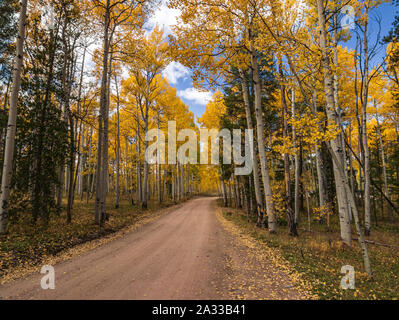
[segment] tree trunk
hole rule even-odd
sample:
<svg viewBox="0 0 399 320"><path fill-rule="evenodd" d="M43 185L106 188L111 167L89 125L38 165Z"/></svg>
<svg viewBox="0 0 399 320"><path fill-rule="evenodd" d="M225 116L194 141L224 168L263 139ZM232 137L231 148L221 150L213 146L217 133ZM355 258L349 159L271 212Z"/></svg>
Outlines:
<svg viewBox="0 0 399 320"><path fill-rule="evenodd" d="M137 139L136 147L138 156L137 159L137 191L136 189L137 197L136 201L142 203L143 199L143 189L141 173L141 161L140 157L141 153L141 143L140 128L139 119L139 115L137 112L136 125L136 141Z"/></svg>
<svg viewBox="0 0 399 320"><path fill-rule="evenodd" d="M252 154L253 170L256 207L258 214L258 226L261 226L263 219L264 206L260 184L260 179L258 159L255 146L253 145L251 150ZM245 107L247 123L248 130L254 130L254 127L252 117L252 112L249 97L249 92L246 80L244 71L240 69L240 73L242 88Z"/></svg>
<svg viewBox="0 0 399 320"><path fill-rule="evenodd" d="M297 227L297 223L299 219L299 202L299 198L295 197L296 203L294 204L298 205L298 219L294 213L292 203L291 188L290 165L289 154L284 152L284 166L285 180L286 202L287 213L289 232L291 236L298 236ZM286 98L286 89L283 83L284 77L282 68L282 64L281 59L279 65L281 79L280 90L282 107L283 135L284 139L288 139L288 120L287 122L288 114L288 110ZM293 99L293 111L295 111L295 102ZM293 97L294 99L294 92ZM299 189L299 183L298 186Z"/></svg>
<svg viewBox="0 0 399 320"><path fill-rule="evenodd" d="M71 153L69 162L68 179L68 184L69 186L67 196L68 194L67 211L67 222L69 225L72 221L72 209L73 203L74 189L73 184L75 169L75 143L74 138L75 140L74 133L74 120L71 113L69 114L70 126L70 153Z"/></svg>
<svg viewBox="0 0 399 320"><path fill-rule="evenodd" d="M388 180L387 176L386 161L385 152L381 131L381 127L380 125L378 111L377 112L376 110L377 129L377 133L379 141L380 148L382 161L383 176L384 184L384 193L386 198L390 199L390 197L388 185ZM386 206L388 210L388 213L392 221L394 220L393 211L392 213L392 208L388 202L389 201L385 200ZM377 109L376 103L374 104L377 111Z"/></svg>
<svg viewBox="0 0 399 320"><path fill-rule="evenodd" d="M270 180L269 170L267 160L265 138L265 129L262 108L262 85L259 73L259 67L257 57L252 45L252 40L251 31L249 34L251 61L255 93L255 110L257 122L258 150L260 156L261 170L265 194L265 200L268 220L267 222L268 228L270 233L277 233L277 224L273 200L273 195Z"/></svg>
<svg viewBox="0 0 399 320"><path fill-rule="evenodd" d="M362 106L363 110L362 121L362 138L364 149L364 176L365 180L364 197L364 204L365 226L365 236L369 236L371 231L371 220L370 197L371 178L370 175L370 154L368 142L367 131L367 109L368 103L369 81L369 65L368 42L368 23L366 20L364 28L364 68L363 87L364 85L363 94L363 101ZM368 19L368 8L366 4L365 11L366 19Z"/></svg>
<svg viewBox="0 0 399 320"><path fill-rule="evenodd" d="M120 188L119 182L120 178L120 104L119 93L118 82L117 77L115 77L115 81L117 98L117 122L116 153L116 189L115 191L116 193L115 206L117 210L119 208Z"/></svg>
<svg viewBox="0 0 399 320"><path fill-rule="evenodd" d="M352 208L355 224L356 230L359 238L359 242L362 250L363 259L365 270L368 276L372 278L372 272L368 252L365 240L363 234L360 222L359 215L355 201L354 195L350 189L349 182L347 178L343 173L344 169L342 166L341 162L337 156L336 152L328 145L329 150L334 162L340 170L337 171L340 179L344 181L345 191L347 192L350 204ZM322 0L317 0L320 1Z"/></svg>
<svg viewBox="0 0 399 320"><path fill-rule="evenodd" d="M91 172L92 167L90 163L91 158L92 154L92 141L93 131L93 127L90 128L89 139L89 148L88 152L89 172L86 182L87 182L86 188L87 187L86 199L86 203L88 203L93 190L92 189L92 185L94 181L95 180L93 175Z"/></svg>
<svg viewBox="0 0 399 320"><path fill-rule="evenodd" d="M109 159L108 153L109 143L109 121L110 99L110 90L112 73L113 51L111 47L111 39L110 44L111 53L110 51L108 70L107 81L107 85L106 89L107 93L106 96L105 111L103 115L103 132L102 163L102 191L101 200L102 204L101 208L100 223L101 227L105 223L106 217L106 200L110 185L109 182L109 165L108 167Z"/></svg>
<svg viewBox="0 0 399 320"><path fill-rule="evenodd" d="M148 205L149 191L149 165L147 161L144 161L144 170L142 200L142 207L143 209L147 209ZM144 122L144 130L145 134L148 130L149 124L149 111L150 105L149 96L148 94L145 103ZM148 146L148 142L146 138L144 144L144 150L147 150ZM147 80L147 90L149 90L149 85L150 85Z"/></svg>
<svg viewBox="0 0 399 320"><path fill-rule="evenodd" d="M326 173L323 161L322 153L321 148L320 146L316 145L315 149L316 153L316 164L318 184L319 196L319 205L322 210L324 210L329 209L325 206L327 206L327 183ZM315 88L314 92L313 105L313 113L317 115L317 92ZM329 217L329 211L328 214L328 219ZM320 141L317 142L320 143ZM329 218L328 221L329 223Z"/></svg>
<svg viewBox="0 0 399 320"><path fill-rule="evenodd" d="M157 160L157 166L156 164L157 170L157 190L158 204L160 205L162 202L162 196L161 183L162 185L161 176L161 160L159 155L159 151L158 149ZM157 113L157 142L159 147L160 147L159 142L160 144L160 121L159 110Z"/></svg>
<svg viewBox="0 0 399 320"><path fill-rule="evenodd" d="M228 207L228 200L226 187L225 182L222 178L222 190L224 203L224 207Z"/></svg>
<svg viewBox="0 0 399 320"><path fill-rule="evenodd" d="M23 58L24 54L23 50L25 35L25 29L27 6L27 0L22 0L19 21L19 29L16 47L16 56L14 62L15 63L13 77L8 121L6 138L6 142L2 177L1 194L0 201L1 205L0 212L0 234L5 234L7 231L9 215L10 186L13 170L13 165L17 117L17 111L19 91L21 83L21 76L23 64Z"/></svg>
<svg viewBox="0 0 399 320"><path fill-rule="evenodd" d="M97 165L96 176L96 186L95 209L95 223L101 226L102 222L105 205L104 193L105 195L106 187L104 184L105 179L103 170L105 159L103 159L105 152L103 151L105 143L105 135L104 137L105 129L105 121L107 109L108 79L108 62L110 43L109 35L110 13L110 0L106 0L106 5L104 19L104 39L103 62L100 101L100 113L98 119L99 124L98 135Z"/></svg>
<svg viewBox="0 0 399 320"><path fill-rule="evenodd" d="M81 103L82 89L83 82L84 68L86 53L86 49L85 47L82 59L81 71L80 78L78 96L78 112L80 112L82 107L85 106L85 98L84 101L83 106L82 105ZM84 168L85 162L85 157L83 157L82 161L77 161L79 162L78 171L78 177L79 181L78 186L78 190L81 200L83 199L83 180L82 173ZM85 130L83 121L81 121L80 128L80 137L79 150L78 154L79 160L81 159L84 148L85 141L85 137L84 132ZM78 118L76 122L76 128L78 124Z"/></svg>
<svg viewBox="0 0 399 320"><path fill-rule="evenodd" d="M300 189L301 167L301 162L299 158L298 149L297 139L297 135L295 127L293 127L292 130L294 147L295 151L295 194L295 206L294 204L295 210L295 223L298 227L300 220ZM293 85L292 92L292 115L293 119L296 119L296 104L295 89ZM284 95L284 103L286 104L286 100ZM286 115L288 116L287 110L285 110ZM282 107L287 109L286 105ZM285 136L288 137L288 131ZM284 93L285 95L285 87L284 89ZM283 130L289 130L286 128ZM289 163L288 168L289 170ZM284 125L287 126L287 124Z"/></svg>
<svg viewBox="0 0 399 320"><path fill-rule="evenodd" d="M339 215L341 231L341 238L347 245L351 245L352 239L350 220L348 215L347 198L347 194L345 187L344 172L339 170L344 170L341 140L340 134L336 139L331 141L331 149L338 162L334 161L333 163L335 180L339 210ZM325 16L323 0L317 0L319 25L321 30L320 35L320 45L322 52L322 62L324 77L324 86L327 106L327 116L329 121L340 126L340 124L336 112L334 101L334 96L333 77L327 45L327 36Z"/></svg>

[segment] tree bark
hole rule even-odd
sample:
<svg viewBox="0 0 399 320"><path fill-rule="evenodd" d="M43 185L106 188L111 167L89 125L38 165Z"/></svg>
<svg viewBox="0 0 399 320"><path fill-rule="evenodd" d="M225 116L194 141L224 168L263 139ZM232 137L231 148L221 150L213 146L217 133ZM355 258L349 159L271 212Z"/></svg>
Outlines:
<svg viewBox="0 0 399 320"><path fill-rule="evenodd" d="M295 202L294 209L295 215L295 223L298 227L300 220L300 189L301 167L301 162L299 158L298 150L297 135L296 130L293 126L292 130L295 153L294 160L295 158L295 198L294 196ZM292 91L292 115L293 119L296 119L296 104L295 89L293 86ZM289 116L288 115L287 110L283 111ZM286 133L286 137L288 137L288 130ZM283 103L287 104L285 100ZM285 93L285 87L284 89L284 95ZM287 107L285 104L285 109ZM284 125L287 126L287 124Z"/></svg>
<svg viewBox="0 0 399 320"><path fill-rule="evenodd" d="M341 231L341 238L347 245L351 245L352 239L350 221L348 214L347 202L347 194L345 188L344 172L339 172L344 169L341 140L340 134L338 137L331 141L331 149L338 162L334 161L333 163L335 180L339 210L339 215ZM318 21L320 29L320 45L322 52L322 62L324 78L324 86L326 98L327 116L329 121L338 125L340 125L335 108L334 99L333 76L330 61L330 51L327 47L327 36L325 16L323 0L317 0L318 17Z"/></svg>
<svg viewBox="0 0 399 320"><path fill-rule="evenodd" d="M106 190L104 172L103 168L105 160L103 157L105 153L103 151L105 143L104 144L105 136L104 137L105 129L105 121L107 109L108 79L108 66L110 42L109 35L110 13L110 0L106 0L106 5L104 19L104 39L103 62L100 101L100 113L98 119L99 124L98 135L97 165L96 176L96 186L95 209L95 223L101 226L105 207L105 202L104 195Z"/></svg>
<svg viewBox="0 0 399 320"><path fill-rule="evenodd" d="M156 164L157 170L157 190L158 204L160 205L162 202L162 196L161 183L162 185L161 176L161 160L159 156L159 152L158 151L157 160L157 166ZM160 120L159 109L157 112L157 142L159 145L160 137Z"/></svg>
<svg viewBox="0 0 399 320"><path fill-rule="evenodd" d="M4 159L2 178L1 192L0 201L1 205L0 210L0 234L5 234L7 231L9 215L10 186L13 170L13 164L15 143L18 99L21 82L21 76L23 64L23 59L24 53L23 49L25 36L25 29L27 6L28 0L22 0L19 21L19 28L16 49L16 56L14 62L15 63L13 76L12 87L9 111Z"/></svg>
<svg viewBox="0 0 399 320"><path fill-rule="evenodd" d="M284 154L284 166L285 180L286 202L287 216L288 220L289 234L294 237L298 236L297 228L297 224L299 219L299 212L298 215L298 219L294 213L292 203L291 187L290 164L289 155L286 151ZM279 67L281 80L280 89L282 108L283 135L286 140L288 137L288 120L287 122L288 114L288 110L286 98L286 90L285 86L282 82L284 78L282 67L282 63L280 59ZM295 197L295 205L298 205L298 213L299 211L299 198ZM293 105L296 103L293 99ZM294 112L295 110L295 106L293 106Z"/></svg>
<svg viewBox="0 0 399 320"><path fill-rule="evenodd" d="M222 178L222 190L224 203L224 207L228 207L228 200L226 186L225 182Z"/></svg>
<svg viewBox="0 0 399 320"><path fill-rule="evenodd" d="M253 167L254 185L255 193L256 207L258 214L258 226L261 226L263 219L264 206L260 184L259 165L255 146L253 146L251 152ZM239 71L241 80L243 95L244 102L246 114L247 126L249 130L254 130L254 127L252 117L252 112L249 97L249 92L244 72L241 68Z"/></svg>
<svg viewBox="0 0 399 320"><path fill-rule="evenodd" d="M366 4L365 9L366 20L364 28L364 62L363 93L363 100L362 107L363 111L362 118L362 138L364 149L364 177L365 181L364 194L364 200L365 230L365 236L369 236L371 231L371 222L370 193L371 184L370 175L370 154L368 142L367 131L367 109L368 105L369 83L369 64L368 41L368 34L367 36L368 28L368 8Z"/></svg>
<svg viewBox="0 0 399 320"><path fill-rule="evenodd" d="M149 165L147 161L144 161L144 173L143 182L142 203L142 207L143 209L147 209L148 205L148 200L149 194L148 190L149 180ZM150 102L146 101L146 107L144 121L144 128L145 132L147 132L149 123L148 117L149 109L149 103ZM144 145L144 149L147 150L148 146L148 141L145 141L148 139L145 139Z"/></svg>
<svg viewBox="0 0 399 320"><path fill-rule="evenodd" d="M384 184L384 189L385 197L389 199L390 199L387 174L386 163L386 159L384 146L382 137L381 128L381 124L380 126L378 111L377 112L376 110L377 129L377 133L379 141L380 148L382 161L383 176ZM394 219L392 209L390 205L387 200L385 200L386 206L388 210L388 214L393 222ZM376 103L374 104L377 111L377 109Z"/></svg>
<svg viewBox="0 0 399 320"><path fill-rule="evenodd" d="M115 81L117 98L117 122L116 153L116 193L115 206L117 210L119 208L120 188L119 182L120 178L120 102L119 93L118 82L117 77L115 77Z"/></svg>
<svg viewBox="0 0 399 320"><path fill-rule="evenodd" d="M255 110L257 122L258 150L260 158L262 178L265 192L265 200L268 220L267 222L268 228L270 233L277 233L277 224L273 199L273 194L271 186L269 171L267 160L265 140L265 129L262 108L262 85L259 73L259 67L256 53L253 47L251 31L249 31L250 50L252 71L255 91Z"/></svg>

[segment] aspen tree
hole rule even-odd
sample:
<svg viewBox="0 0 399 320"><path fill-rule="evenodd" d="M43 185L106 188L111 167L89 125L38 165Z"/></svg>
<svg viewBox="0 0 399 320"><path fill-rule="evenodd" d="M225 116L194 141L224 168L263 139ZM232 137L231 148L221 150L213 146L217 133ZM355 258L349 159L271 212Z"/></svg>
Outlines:
<svg viewBox="0 0 399 320"><path fill-rule="evenodd" d="M23 65L25 30L26 16L28 1L26 0L22 0L19 18L19 27L14 64L15 64L13 73L11 95L9 112L7 130L2 179L0 203L1 203L0 212L0 234L3 234L7 232L9 213L10 185L12 176L16 130L17 112L18 99L21 81L21 74Z"/></svg>

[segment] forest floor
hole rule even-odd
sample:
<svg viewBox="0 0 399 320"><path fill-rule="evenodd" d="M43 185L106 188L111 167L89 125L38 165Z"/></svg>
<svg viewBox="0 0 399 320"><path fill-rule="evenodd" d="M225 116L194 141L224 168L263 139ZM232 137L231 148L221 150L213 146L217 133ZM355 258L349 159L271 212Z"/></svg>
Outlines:
<svg viewBox="0 0 399 320"><path fill-rule="evenodd" d="M248 216L244 211L228 208L221 208L223 217L237 226L242 234L256 240L263 248L263 252L276 251L298 272L308 285L308 289L320 299L357 300L369 300L380 299L397 300L399 296L399 222L379 221L378 226L374 225L371 236L366 239L370 242L367 244L373 271L373 279L368 279L364 271L362 256L358 242L355 240L351 248L344 246L340 240L338 229L331 227L329 231L326 226L317 221L311 221L311 228L309 233L307 221L303 221L307 230L299 229L300 236L296 238L290 237L286 226L280 225L278 235L270 235L267 230L256 227L256 217ZM342 277L341 268L346 265L355 267L355 290L342 290L340 286ZM334 216L331 225L339 226Z"/></svg>
<svg viewBox="0 0 399 320"><path fill-rule="evenodd" d="M114 199L109 198L107 202L107 211L110 215L109 221L101 228L94 224L94 201L76 201L73 212L72 223L68 224L66 220L66 212L52 216L47 225L40 220L33 225L31 215L25 211L16 216L12 217L12 221L8 235L0 236L0 284L39 270L45 262L49 264L66 259L78 252L92 248L112 240L168 212L168 208L177 204L170 200L166 200L160 206L156 201L150 200L148 204L148 210L143 211L139 205L132 206L128 200L121 200L120 207L115 210Z"/></svg>
<svg viewBox="0 0 399 320"><path fill-rule="evenodd" d="M156 219L142 226L100 246L75 254L63 261L53 264L55 271L55 290L42 290L40 286L41 274L37 272L21 279L0 285L0 299L157 299L176 300L261 299L311 299L316 297L309 293L307 284L296 271L292 269L282 257L272 250L266 250L250 237L242 234L235 224L223 218L221 210L217 207L216 198L202 197L187 202L178 207L170 208Z"/></svg>

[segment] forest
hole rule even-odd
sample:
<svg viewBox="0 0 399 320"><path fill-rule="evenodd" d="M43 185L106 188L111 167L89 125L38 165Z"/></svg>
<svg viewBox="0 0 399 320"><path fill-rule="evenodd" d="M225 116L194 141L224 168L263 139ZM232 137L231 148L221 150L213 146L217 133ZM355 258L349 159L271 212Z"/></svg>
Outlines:
<svg viewBox="0 0 399 320"><path fill-rule="evenodd" d="M28 263L38 266L46 256L57 254L67 248L111 234L152 213L197 197L216 197L225 218L270 246L279 247L286 259L303 273L312 274L315 290L323 298L397 298L399 291L399 84L399 15L387 24L384 12L397 10L399 3L380 0L168 0L0 0L0 164L1 170L0 217L0 278ZM192 160L149 163L145 154L153 141L147 138L150 130L162 131L168 143L173 139L168 129L171 121L175 122L177 131L190 129L199 134L202 129L241 130L243 150L245 146L245 130L253 130L252 169L251 175L235 175L236 164L204 165ZM192 107L175 82L166 76L168 68L175 63L188 71L195 91L210 94L202 113ZM346 261L355 266L361 291L331 293L333 280L326 275L332 267L339 271ZM160 8L180 13L169 31L161 24L148 25L151 18ZM178 138L177 145L182 146L187 140ZM204 147L198 142L198 152Z"/></svg>

